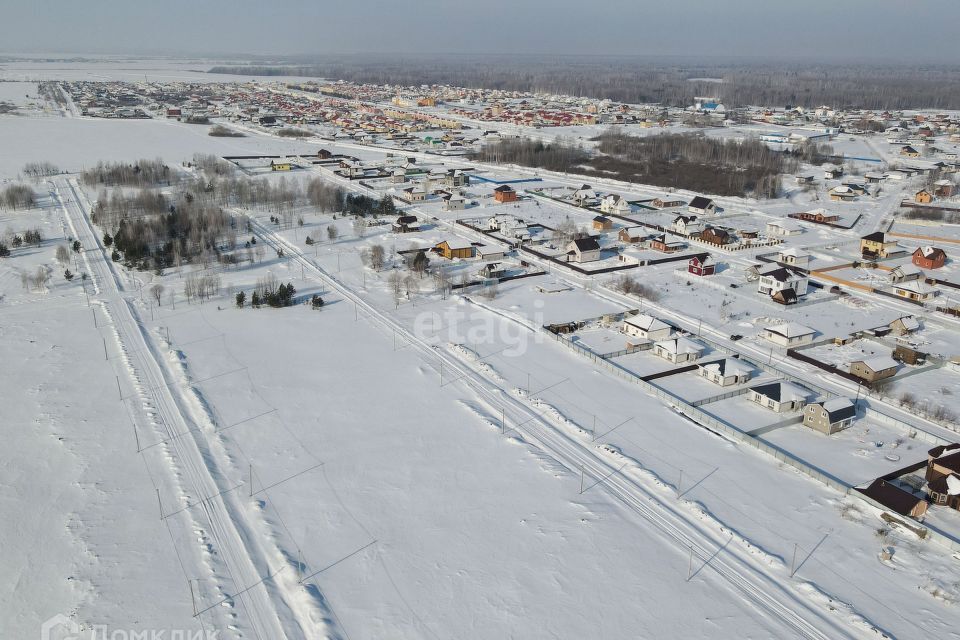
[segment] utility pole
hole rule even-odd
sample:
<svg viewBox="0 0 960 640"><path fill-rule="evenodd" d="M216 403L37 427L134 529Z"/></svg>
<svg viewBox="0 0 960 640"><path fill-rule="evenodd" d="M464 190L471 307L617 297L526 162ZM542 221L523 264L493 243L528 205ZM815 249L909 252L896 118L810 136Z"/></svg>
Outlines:
<svg viewBox="0 0 960 640"><path fill-rule="evenodd" d="M116 380L117 384L119 398L122 402L123 398L119 380L119 376L116 376Z"/></svg>
<svg viewBox="0 0 960 640"><path fill-rule="evenodd" d="M102 344L103 342L105 361L109 360L108 356L107 347L105 342L105 338L102 337Z"/></svg>
<svg viewBox="0 0 960 640"><path fill-rule="evenodd" d="M137 449L138 454L142 451L139 439L139 437L135 422L134 424L133 422L133 427Z"/></svg>
<svg viewBox="0 0 960 640"><path fill-rule="evenodd" d="M579 494L580 492L581 496L584 490L584 467L581 463L580 468L580 489Z"/></svg>
<svg viewBox="0 0 960 640"><path fill-rule="evenodd" d="M192 604L193 608L193 617L197 617L197 608L194 590L193 587L193 580L188 578L188 583L190 588Z"/></svg>
<svg viewBox="0 0 960 640"><path fill-rule="evenodd" d="M95 327L96 328L98 328L98 324L96 316L95 309L91 308L91 311L93 316Z"/></svg>
<svg viewBox="0 0 960 640"><path fill-rule="evenodd" d="M683 477L683 470L681 469L680 471L678 484L677 487L677 497L679 498L681 494L682 483Z"/></svg>
<svg viewBox="0 0 960 640"><path fill-rule="evenodd" d="M503 407L501 407L501 433L504 434L505 432L505 411Z"/></svg>
<svg viewBox="0 0 960 640"><path fill-rule="evenodd" d="M162 504L160 496L160 489L158 488L157 487L156 491L160 513L160 518L161 522L164 519L163 512Z"/></svg>
<svg viewBox="0 0 960 640"><path fill-rule="evenodd" d="M693 569L693 549L692 544L689 548L688 574L687 579L688 583L692 577Z"/></svg>
<svg viewBox="0 0 960 640"><path fill-rule="evenodd" d="M249 480L249 495L252 499L253 493L253 477L252 464L248 464Z"/></svg>
<svg viewBox="0 0 960 640"><path fill-rule="evenodd" d="M795 543L792 560L791 565L790 577L793 577L795 574L796 561L798 548L798 544Z"/></svg>

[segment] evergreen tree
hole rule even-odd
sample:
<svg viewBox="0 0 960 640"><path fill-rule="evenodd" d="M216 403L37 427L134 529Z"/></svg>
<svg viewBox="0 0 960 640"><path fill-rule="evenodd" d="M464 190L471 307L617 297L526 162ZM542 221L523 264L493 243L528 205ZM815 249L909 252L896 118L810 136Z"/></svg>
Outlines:
<svg viewBox="0 0 960 640"><path fill-rule="evenodd" d="M245 292L241 291L236 294L235 300L236 298L236 306L239 308L243 308L245 303L246 297Z"/></svg>

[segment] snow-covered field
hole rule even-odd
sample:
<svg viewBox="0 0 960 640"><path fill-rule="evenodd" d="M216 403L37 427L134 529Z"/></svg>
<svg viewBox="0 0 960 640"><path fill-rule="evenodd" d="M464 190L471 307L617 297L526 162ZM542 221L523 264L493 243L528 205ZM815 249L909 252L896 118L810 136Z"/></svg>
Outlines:
<svg viewBox="0 0 960 640"><path fill-rule="evenodd" d="M305 210L303 228L279 229L266 210L251 210L251 234L268 247L266 259L220 270L221 291L203 304L183 298L184 279L193 267L136 273L111 260L90 217L94 193L68 174L34 184L38 207L24 211L0 210L0 231L8 237L38 227L45 240L0 259L0 338L7 366L0 368L5 442L0 460L1 549L0 638L36 637L40 624L58 613L86 629L216 631L224 638L441 638L802 637L807 638L958 637L960 587L949 551L880 521L876 510L741 442L714 433L679 414L629 379L677 367L647 351L616 357L612 365L580 355L542 330L543 324L594 319L638 306L774 367L774 352L755 335L769 323L794 320L832 336L881 325L902 314L896 304L873 298L858 307L829 297L808 306L782 309L763 302L742 273L751 256L724 256L725 269L700 283L675 272L679 263L632 270L660 294L655 302L629 298L608 289L610 276L583 277L551 264L550 273L500 284L495 290L458 290L442 296L429 275L403 296L390 291L395 249L433 245L444 237L476 238L450 225L457 215L430 204L410 209L439 218L423 234L394 235L385 224L357 234L346 218ZM25 162L51 160L70 173L102 161L160 157L175 166L197 154L314 152L319 143L291 142L255 132L238 139L210 138L206 128L163 121L113 121L36 115L0 117L0 186L16 179ZM795 424L767 430L762 439L853 485L924 458L928 443L885 423L865 420L830 438ZM120 63L55 70L36 62L3 68L1 77L192 76L182 65ZM322 295L324 308L236 308L232 293L251 290L268 273L295 286L298 296ZM749 432L786 418L740 396L707 403L701 408ZM906 378L895 389L951 404L956 372L945 368ZM659 379L656 385L691 402L731 391L684 372ZM598 354L625 348L624 334L594 324L572 336ZM547 201L526 200L514 213L545 224L583 215ZM761 228L767 218L795 210L796 203L773 203L756 216L734 201L736 228ZM958 342L952 322L924 320L922 336L948 354ZM778 355L776 366L838 394L849 388ZM381 272L364 266L359 255L378 243L391 249ZM897 196L892 193L862 207L871 230ZM795 242L801 246L857 237L812 228ZM431 257L454 277L476 273L478 263ZM304 238L335 225L340 237L307 247ZM83 245L60 266L53 252L74 238ZM51 281L34 291L20 279L48 268ZM329 149L375 159L381 151L323 143ZM777 373L757 371L751 384L777 379ZM819 348L826 354L846 357L850 348ZM484 199L490 185L469 187ZM64 268L89 278L64 279ZM328 171L304 171L334 181Z"/></svg>

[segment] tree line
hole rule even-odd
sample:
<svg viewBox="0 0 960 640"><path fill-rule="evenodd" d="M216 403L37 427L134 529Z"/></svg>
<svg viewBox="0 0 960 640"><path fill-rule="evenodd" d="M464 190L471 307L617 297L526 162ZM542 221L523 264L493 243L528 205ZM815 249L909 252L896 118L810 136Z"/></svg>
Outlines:
<svg viewBox="0 0 960 640"><path fill-rule="evenodd" d="M523 57L500 55L470 56L447 55L442 58L415 55L387 56L375 55L331 56L285 64L213 66L209 73L273 76L295 76L342 79L351 82L408 86L441 85L604 98L632 104L655 103L671 106L689 106L696 96L716 96L729 107L798 105L812 108L825 103L836 108L889 109L929 108L960 109L960 68L950 65L779 63L750 63L721 61L692 64L675 60L614 56L579 56Z"/></svg>

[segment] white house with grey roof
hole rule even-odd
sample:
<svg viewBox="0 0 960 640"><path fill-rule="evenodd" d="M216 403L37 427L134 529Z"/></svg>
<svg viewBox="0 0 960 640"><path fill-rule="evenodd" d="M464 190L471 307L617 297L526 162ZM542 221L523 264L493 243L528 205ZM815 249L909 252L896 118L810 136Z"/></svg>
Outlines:
<svg viewBox="0 0 960 640"><path fill-rule="evenodd" d="M789 382L779 381L751 387L748 399L777 413L784 413L799 410L804 406L810 395L809 391L799 385Z"/></svg>
<svg viewBox="0 0 960 640"><path fill-rule="evenodd" d="M754 369L738 358L724 358L716 361L698 364L698 375L720 386L730 386L744 383L750 380Z"/></svg>
<svg viewBox="0 0 960 640"><path fill-rule="evenodd" d="M825 434L829 435L850 427L856 417L856 404L848 398L838 397L827 401L809 404L804 410L803 425Z"/></svg>

